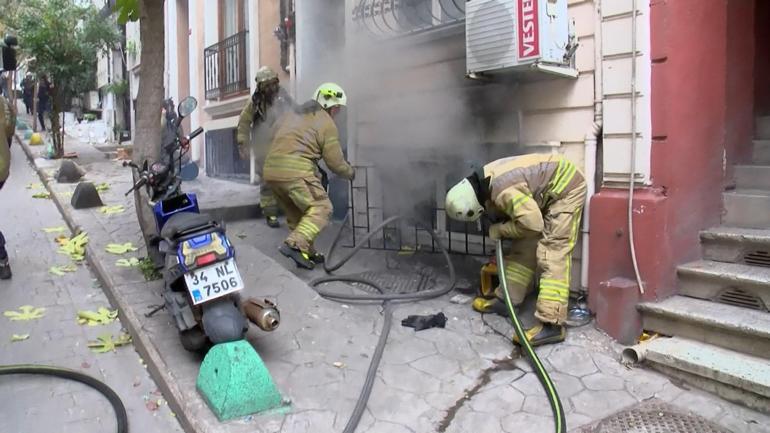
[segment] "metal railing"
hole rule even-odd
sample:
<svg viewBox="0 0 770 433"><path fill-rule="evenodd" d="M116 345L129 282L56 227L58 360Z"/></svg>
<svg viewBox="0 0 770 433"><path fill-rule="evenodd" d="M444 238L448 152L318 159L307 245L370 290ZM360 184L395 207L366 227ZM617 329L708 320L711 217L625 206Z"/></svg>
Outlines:
<svg viewBox="0 0 770 433"><path fill-rule="evenodd" d="M351 185L349 208L349 227L351 234L347 239L347 247L355 247L363 237L384 220L397 214L407 213L410 218L392 223L384 228L381 236L368 240L364 248L380 250L397 251L407 253L418 251L436 253L441 252L428 232L428 228L437 233L444 240L447 250L452 254L479 256L492 256L494 244L485 237L483 231L478 229L475 224L457 222L447 219L443 208L437 206L435 194L431 194L429 198L415 204L408 209L388 206L384 190L373 191L372 181L377 167L367 166L356 166L356 180ZM414 221L419 221L425 228L419 227Z"/></svg>
<svg viewBox="0 0 770 433"><path fill-rule="evenodd" d="M358 0L352 11L352 20L370 33L380 37L389 37L422 32L461 23L465 20L465 0Z"/></svg>
<svg viewBox="0 0 770 433"><path fill-rule="evenodd" d="M205 96L207 100L214 100L221 99L244 92L249 90L248 67L248 31L242 31L204 49L204 66Z"/></svg>

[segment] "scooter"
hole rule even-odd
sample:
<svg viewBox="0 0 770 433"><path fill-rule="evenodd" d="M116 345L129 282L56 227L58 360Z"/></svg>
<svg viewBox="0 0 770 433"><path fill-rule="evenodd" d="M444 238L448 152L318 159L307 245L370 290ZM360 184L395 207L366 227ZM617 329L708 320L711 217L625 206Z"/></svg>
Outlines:
<svg viewBox="0 0 770 433"><path fill-rule="evenodd" d="M227 236L225 225L200 212L196 194L181 192L181 171L183 158L189 151L189 142L202 133L204 128L198 128L187 136L182 136L181 121L197 108L197 99L188 97L179 103L175 138L162 144L162 160L151 164L146 159L141 167L131 162L122 164L137 170L136 182L125 195L145 186L156 224L156 235L150 246L157 249L163 261L162 270L164 281L164 306L171 315L179 331L183 347L189 351L202 351L215 344L241 340L249 328L247 318L266 331L273 331L280 324L280 315L276 305L267 300L248 300L242 303L239 292L245 287L236 262L234 249Z"/></svg>

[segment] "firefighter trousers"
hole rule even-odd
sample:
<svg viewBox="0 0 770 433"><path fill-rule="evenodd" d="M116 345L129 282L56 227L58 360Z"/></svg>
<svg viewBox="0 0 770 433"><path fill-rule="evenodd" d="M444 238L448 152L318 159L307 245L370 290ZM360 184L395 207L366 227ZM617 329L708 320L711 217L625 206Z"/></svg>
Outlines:
<svg viewBox="0 0 770 433"><path fill-rule="evenodd" d="M285 241L287 245L299 249L304 252L309 253L315 252L313 244L317 236L328 223L333 209L331 202L319 179L313 176L287 181L271 181L267 182L275 196L278 204L285 214L288 226L291 232Z"/></svg>
<svg viewBox="0 0 770 433"><path fill-rule="evenodd" d="M260 180L260 207L264 217L277 217L279 214L279 206L276 198L269 184L263 178L265 155L257 156L255 163Z"/></svg>
<svg viewBox="0 0 770 433"><path fill-rule="evenodd" d="M580 222L586 194L586 182L581 182L559 199L554 201L543 211L544 229L541 235L522 238L513 241L513 245L505 256L506 281L513 305L521 304L528 293L534 290L533 279L537 270L540 274L535 317L539 320L546 323L562 324L566 321L572 269L572 255L580 230ZM498 286L496 297L503 299L504 295Z"/></svg>

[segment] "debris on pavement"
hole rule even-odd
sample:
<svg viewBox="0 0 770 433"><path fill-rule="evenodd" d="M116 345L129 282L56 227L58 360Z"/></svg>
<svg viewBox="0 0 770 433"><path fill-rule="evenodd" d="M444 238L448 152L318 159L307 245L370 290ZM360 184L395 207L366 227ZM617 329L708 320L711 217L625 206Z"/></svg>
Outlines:
<svg viewBox="0 0 770 433"><path fill-rule="evenodd" d="M125 211L125 207L122 205L116 205L112 206L104 206L100 208L100 212L106 215L111 215L121 213Z"/></svg>
<svg viewBox="0 0 770 433"><path fill-rule="evenodd" d="M105 248L106 251L112 254L120 255L125 254L129 252L137 251L139 249L133 246L132 242L125 242L127 243L120 244L112 243L107 245Z"/></svg>
<svg viewBox="0 0 770 433"><path fill-rule="evenodd" d="M89 341L88 346L94 353L100 353L115 352L118 347L130 344L132 341L131 336L125 333L121 333L117 338L110 334L103 334L98 337L96 341Z"/></svg>
<svg viewBox="0 0 770 433"><path fill-rule="evenodd" d="M29 305L20 306L18 311L6 311L3 313L5 317L7 317L12 321L24 321L38 319L44 317L46 309L41 307L39 308Z"/></svg>
<svg viewBox="0 0 770 433"><path fill-rule="evenodd" d="M140 264L140 260L135 257L131 257L133 258L125 259L118 259L116 262L116 266L121 267L138 267Z"/></svg>
<svg viewBox="0 0 770 433"><path fill-rule="evenodd" d="M44 233L61 233L66 232L67 228L63 226L59 226L57 227L53 227L43 228Z"/></svg>
<svg viewBox="0 0 770 433"><path fill-rule="evenodd" d="M59 253L68 255L75 261L82 261L85 257L85 246L88 242L88 237L86 232L82 232L68 239L66 236L61 236L56 238L57 241L61 246L58 251Z"/></svg>
<svg viewBox="0 0 770 433"><path fill-rule="evenodd" d="M104 182L96 185L95 184L95 189L99 192L103 192L108 190L110 189L110 185L108 183Z"/></svg>
<svg viewBox="0 0 770 433"><path fill-rule="evenodd" d="M450 298L450 302L454 304L461 304L459 305L467 304L471 302L473 298L470 296L463 294L458 294Z"/></svg>
<svg viewBox="0 0 770 433"><path fill-rule="evenodd" d="M419 331L435 327L444 328L447 320L447 318L442 311L437 314L431 315L410 315L400 323L405 327L410 327L415 329L415 331Z"/></svg>
<svg viewBox="0 0 770 433"><path fill-rule="evenodd" d="M63 276L67 273L72 273L77 271L77 266L71 264L69 265L53 266L49 269L49 273L56 276Z"/></svg>
<svg viewBox="0 0 770 433"><path fill-rule="evenodd" d="M29 183L26 187L26 189L43 189L44 187L45 186L41 183Z"/></svg>
<svg viewBox="0 0 770 433"><path fill-rule="evenodd" d="M96 312L86 310L77 312L77 320L79 324L84 325L92 326L105 325L114 322L117 318L118 314L118 310L110 310L101 306Z"/></svg>
<svg viewBox="0 0 770 433"><path fill-rule="evenodd" d="M32 195L33 198L42 199L49 199L51 198L51 194L48 192L40 192Z"/></svg>
<svg viewBox="0 0 770 433"><path fill-rule="evenodd" d="M342 362L336 361L338 362L334 362L333 365L335 367L341 369L346 367L346 364Z"/></svg>
<svg viewBox="0 0 770 433"><path fill-rule="evenodd" d="M11 342L18 342L26 340L30 337L30 334L13 334L11 337Z"/></svg>

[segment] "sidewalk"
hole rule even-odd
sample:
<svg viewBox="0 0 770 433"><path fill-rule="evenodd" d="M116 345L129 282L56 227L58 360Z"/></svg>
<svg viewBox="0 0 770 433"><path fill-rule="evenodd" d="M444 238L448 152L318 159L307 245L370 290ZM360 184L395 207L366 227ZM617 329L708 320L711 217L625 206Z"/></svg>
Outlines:
<svg viewBox="0 0 770 433"><path fill-rule="evenodd" d="M17 364L51 365L77 370L101 380L116 391L127 408L130 429L134 432L182 432L181 428L166 404L156 407L163 397L143 366L141 359L130 345L104 354L93 353L86 345L104 333L120 334L122 325L119 321L103 326L82 326L76 322L77 311L109 307L109 302L88 266L77 266L76 272L54 277L49 271L49 267L70 264L69 257L57 253L56 233L45 233L42 228L66 225L51 200L31 198L33 194L44 191L43 187L27 189L27 185L40 182L20 147L14 143L11 178L0 193L0 226L8 241L8 247L14 275L11 281L0 281L0 312L17 310L22 304L46 309L43 317L29 321L11 321L0 313L0 365ZM43 431L77 433L115 431L113 411L107 400L97 392L79 383L48 377L18 376L1 376L0 381L0 432L28 432ZM11 341L13 335L28 336L24 341Z"/></svg>
<svg viewBox="0 0 770 433"><path fill-rule="evenodd" d="M358 395L383 320L378 306L345 305L320 299L305 283L323 271L305 272L294 269L274 251L285 232L267 229L261 220L228 223L228 233L236 246L239 267L248 286L243 295L269 297L277 302L282 314L282 325L270 335L253 327L247 337L264 359L283 395L293 401L289 409L281 413L253 416L220 425L193 388L200 359L183 350L165 311L150 318L143 317L150 307L161 303L158 283L146 283L138 270L115 267L116 256L104 252L106 243L142 243L131 200L122 196L130 186L130 173L88 145L68 141L66 148L79 153L78 163L88 171L87 180L111 185L101 196L107 205L123 205L127 211L107 217L96 210L73 210L65 193L74 189L74 185L48 184L69 225L81 227L90 234L88 257L135 342L186 432L306 432L321 433L342 431ZM525 359L511 358L512 344L492 331L468 305L451 304L446 298L397 306L391 335L369 404L357 432L386 433L395 432L552 432L550 408L540 386ZM770 417L737 406L706 393L681 387L659 374L643 369L627 369L617 362L620 347L590 326L571 330L567 342L537 350L555 381L566 411L569 430L592 425L610 415L646 400L670 404L671 410L693 412L735 433L770 431ZM442 310L449 318L446 329L432 329L416 333L400 326L400 320L410 314L436 313ZM354 271L385 269L385 253L367 251L352 267ZM53 171L58 163L37 159L36 163L43 174ZM499 329L510 332L502 319L491 318ZM440 284L442 276L438 271L435 284Z"/></svg>

